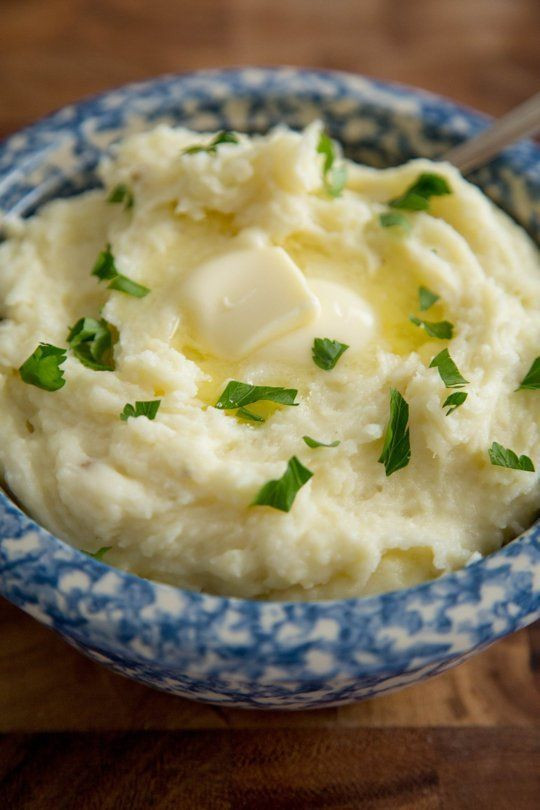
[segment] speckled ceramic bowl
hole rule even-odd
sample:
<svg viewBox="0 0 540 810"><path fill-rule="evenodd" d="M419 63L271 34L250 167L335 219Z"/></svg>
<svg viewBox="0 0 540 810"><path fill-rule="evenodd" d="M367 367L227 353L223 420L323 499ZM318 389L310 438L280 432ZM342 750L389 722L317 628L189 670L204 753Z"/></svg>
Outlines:
<svg viewBox="0 0 540 810"><path fill-rule="evenodd" d="M417 587L369 598L305 603L256 602L203 595L148 581L97 562L51 536L0 494L0 590L9 600L54 629L87 655L121 673L164 690L195 699L249 707L319 707L356 700L413 683L444 670L505 635L528 624L540 615L540 523L498 552L462 570ZM98 159L111 142L123 135L165 121L208 130L231 128L246 131L264 131L280 121L299 128L318 116L354 159L378 166L398 163L417 155L436 157L451 145L485 127L485 117L423 92L345 74L283 68L212 71L162 78L116 90L66 108L8 139L0 148L0 208L27 215L51 197L73 193L96 183L94 171ZM535 236L539 237L540 149L522 142L473 177L482 188Z"/></svg>

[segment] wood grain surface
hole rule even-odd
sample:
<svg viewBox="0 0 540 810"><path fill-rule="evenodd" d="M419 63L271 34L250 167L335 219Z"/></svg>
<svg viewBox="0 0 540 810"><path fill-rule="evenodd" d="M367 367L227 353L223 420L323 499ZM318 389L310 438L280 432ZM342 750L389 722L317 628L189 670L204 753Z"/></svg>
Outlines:
<svg viewBox="0 0 540 810"><path fill-rule="evenodd" d="M540 626L532 627L500 642L459 667L425 683L357 705L309 712L252 712L197 704L162 694L112 674L78 654L47 629L0 600L0 809L203 808L427 808L538 808L540 804ZM540 2L536 0L206 0L0 0L0 134L7 134L51 110L92 92L161 73L224 65L253 64L298 64L348 70L425 87L498 115L536 91L540 82Z"/></svg>
<svg viewBox="0 0 540 810"><path fill-rule="evenodd" d="M409 808L413 810L444 808L507 810L519 807L538 807L538 773L540 769L540 747L535 732L512 729L369 729L364 731L311 729L248 730L192 732L68 733L52 735L14 735L0 740L0 782L7 807L63 809L82 806L92 808L185 808L301 810L315 808Z"/></svg>

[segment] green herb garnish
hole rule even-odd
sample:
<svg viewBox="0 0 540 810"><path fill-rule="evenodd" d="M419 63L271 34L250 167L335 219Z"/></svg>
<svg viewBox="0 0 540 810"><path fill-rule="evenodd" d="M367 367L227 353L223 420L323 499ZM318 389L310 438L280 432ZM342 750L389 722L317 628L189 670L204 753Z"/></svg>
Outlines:
<svg viewBox="0 0 540 810"><path fill-rule="evenodd" d="M418 327L422 327L430 337L441 339L451 339L453 335L453 324L445 320L438 322L432 322L417 318L416 316L410 315L409 320Z"/></svg>
<svg viewBox="0 0 540 810"><path fill-rule="evenodd" d="M198 144L184 149L182 154L188 155L203 152L210 154L215 154L218 146L225 143L234 144L238 144L240 139L232 132L220 131L207 146Z"/></svg>
<svg viewBox="0 0 540 810"><path fill-rule="evenodd" d="M104 280L109 281L108 288L123 292L132 296L139 298L145 297L150 291L148 288L133 281L124 275L119 273L116 267L114 257L111 251L110 244L107 244L105 249L99 253L98 257L92 270L92 275L96 276L102 281Z"/></svg>
<svg viewBox="0 0 540 810"><path fill-rule="evenodd" d="M114 258L112 254L109 242L104 249L100 252L92 270L92 275L96 276L101 280L105 280L112 279L118 275L118 272L116 267Z"/></svg>
<svg viewBox="0 0 540 810"><path fill-rule="evenodd" d="M431 360L429 368L437 368L441 378L447 388L461 388L468 384L468 381L462 376L450 355L448 349L444 349Z"/></svg>
<svg viewBox="0 0 540 810"><path fill-rule="evenodd" d="M150 291L150 289L133 281L121 274L118 274L111 282L108 286L109 289L113 289L127 294L137 298L144 298Z"/></svg>
<svg viewBox="0 0 540 810"><path fill-rule="evenodd" d="M228 410L240 408L261 400L271 401L283 405L295 406L299 403L294 403L297 393L297 389L289 389L280 387L262 386L255 386L245 383L237 381L230 381L227 385L214 407L219 409Z"/></svg>
<svg viewBox="0 0 540 810"><path fill-rule="evenodd" d="M335 197L340 195L346 183L347 175L346 167L344 164L334 165L338 155L336 147L333 141L326 132L322 132L320 136L317 148L317 152L323 156L323 184L326 191L330 196Z"/></svg>
<svg viewBox="0 0 540 810"><path fill-rule="evenodd" d="M340 443L339 439L329 443L321 442L310 437L306 435L302 437L305 444L309 447L313 449L321 447L325 447L330 448L337 447Z"/></svg>
<svg viewBox="0 0 540 810"><path fill-rule="evenodd" d="M434 293L424 286L420 286L418 290L419 303L419 307L420 311L425 311L433 305L439 300L440 296Z"/></svg>
<svg viewBox="0 0 540 810"><path fill-rule="evenodd" d="M261 416L247 409L242 407L237 410L236 415L241 418L247 421L251 421L259 423L265 422L265 419Z"/></svg>
<svg viewBox="0 0 540 810"><path fill-rule="evenodd" d="M113 338L110 325L103 319L98 320L93 318L86 317L80 319L69 331L67 340L74 354L83 365L97 371L113 371L115 367L112 348Z"/></svg>
<svg viewBox="0 0 540 810"><path fill-rule="evenodd" d="M386 227L398 226L408 233L411 229L411 224L405 215L397 211L393 211L391 212L387 212L380 214L379 219L381 226Z"/></svg>
<svg viewBox="0 0 540 810"><path fill-rule="evenodd" d="M429 206L429 199L433 196L440 196L452 193L451 189L445 178L440 175L432 173L422 173L416 181L408 187L402 195L393 199L388 203L391 207L410 210L427 210Z"/></svg>
<svg viewBox="0 0 540 810"><path fill-rule="evenodd" d="M349 347L349 345L333 340L326 338L315 338L312 348L312 356L313 360L317 366L324 370L332 370L335 366L341 356Z"/></svg>
<svg viewBox="0 0 540 810"><path fill-rule="evenodd" d="M517 390L536 390L540 389L540 355L533 362L529 370L520 384Z"/></svg>
<svg viewBox="0 0 540 810"><path fill-rule="evenodd" d="M444 402L442 406L443 408L448 407L448 411L446 413L446 417L452 413L466 401L468 394L465 392L456 392L449 395Z"/></svg>
<svg viewBox="0 0 540 810"><path fill-rule="evenodd" d="M100 548L95 552L93 552L82 550L84 554L97 560L102 561L105 554L107 552L113 547L111 546L104 546Z"/></svg>
<svg viewBox="0 0 540 810"><path fill-rule="evenodd" d="M65 362L67 355L67 350L47 343L40 343L31 355L19 368L19 374L24 382L48 391L55 391L65 386L64 371L59 367Z"/></svg>
<svg viewBox="0 0 540 810"><path fill-rule="evenodd" d="M383 450L377 462L384 463L387 477L408 465L411 455L409 430L408 426L409 410L408 404L399 392L392 388L390 392L390 417L385 430Z"/></svg>
<svg viewBox="0 0 540 810"><path fill-rule="evenodd" d="M123 183L118 183L111 191L107 197L106 201L113 204L120 203L124 203L124 210L128 210L132 208L134 204L134 197L132 192L127 185Z"/></svg>
<svg viewBox="0 0 540 810"><path fill-rule="evenodd" d="M285 512L289 512L295 499L296 495L303 485L313 476L312 472L301 464L297 457L293 456L288 462L286 471L280 479L270 481L263 485L256 496L251 505L265 505Z"/></svg>
<svg viewBox="0 0 540 810"><path fill-rule="evenodd" d="M136 417L145 416L150 420L154 420L161 404L161 400L155 400L151 401L136 401L135 406L129 403L125 405L119 419L126 421L131 417L136 418Z"/></svg>
<svg viewBox="0 0 540 810"><path fill-rule="evenodd" d="M530 458L526 455L522 455L518 457L516 453L510 449L506 449L497 442L493 442L491 447L488 452L490 460L492 465L524 471L535 472L535 468Z"/></svg>

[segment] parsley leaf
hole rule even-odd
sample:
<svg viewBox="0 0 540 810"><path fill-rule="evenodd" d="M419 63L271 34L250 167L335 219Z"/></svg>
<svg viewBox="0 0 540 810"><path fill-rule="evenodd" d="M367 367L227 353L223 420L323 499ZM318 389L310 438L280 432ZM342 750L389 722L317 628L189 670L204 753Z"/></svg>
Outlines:
<svg viewBox="0 0 540 810"><path fill-rule="evenodd" d="M109 281L108 288L120 291L138 298L145 297L150 291L148 288L133 281L124 275L119 273L116 267L115 261L109 244L107 244L104 250L100 252L92 270L92 274L98 277L101 281L105 280Z"/></svg>
<svg viewBox="0 0 540 810"><path fill-rule="evenodd" d="M489 457L492 465L525 471L535 472L535 468L530 458L526 455L522 455L518 457L516 453L510 449L506 449L497 442L493 442L489 451Z"/></svg>
<svg viewBox="0 0 540 810"><path fill-rule="evenodd" d="M442 380L447 388L460 388L465 386L469 382L462 376L450 355L448 349L444 349L431 360L429 368L438 368L439 373Z"/></svg>
<svg viewBox="0 0 540 810"><path fill-rule="evenodd" d="M317 366L324 370L332 370L335 366L341 356L350 346L327 338L315 338L312 348L312 356L313 360Z"/></svg>
<svg viewBox="0 0 540 810"><path fill-rule="evenodd" d="M408 465L411 456L409 430L408 426L409 408L408 404L399 392L392 388L390 392L390 418L385 430L383 450L377 462L384 463L387 477Z"/></svg>
<svg viewBox="0 0 540 810"><path fill-rule="evenodd" d="M462 376L450 355L448 349L444 349L433 358L429 366L431 368L437 368L441 378L447 388L462 388L469 382ZM466 401L468 394L464 392L456 392L449 395L444 402L442 407L447 408L446 417L452 413Z"/></svg>
<svg viewBox="0 0 540 810"><path fill-rule="evenodd" d="M326 191L330 196L335 197L340 195L346 183L347 175L346 165L342 164L335 166L334 164L338 156L335 144L327 133L321 132L317 148L317 152L323 156L323 184Z"/></svg>
<svg viewBox="0 0 540 810"><path fill-rule="evenodd" d="M109 283L108 288L123 292L137 298L144 298L150 291L150 289L136 282L121 274L119 274Z"/></svg>
<svg viewBox="0 0 540 810"><path fill-rule="evenodd" d="M214 137L209 144L205 146L198 144L184 149L182 154L188 155L203 152L210 154L216 154L218 146L225 143L238 144L240 139L232 132L228 132L223 130Z"/></svg>
<svg viewBox="0 0 540 810"><path fill-rule="evenodd" d="M134 204L134 197L132 192L126 184L120 183L115 186L110 192L106 199L107 202L113 204L120 203L124 203L124 210L128 210L132 208Z"/></svg>
<svg viewBox="0 0 540 810"><path fill-rule="evenodd" d="M265 422L265 419L261 416L257 414L250 411L246 408L241 407L237 411L236 415L243 419L249 421L253 421L259 423Z"/></svg>
<svg viewBox="0 0 540 810"><path fill-rule="evenodd" d="M105 248L105 249L100 252L92 270L92 275L96 276L101 280L113 279L118 273L112 253L110 244L108 243Z"/></svg>
<svg viewBox="0 0 540 810"><path fill-rule="evenodd" d="M161 404L161 400L155 400L151 401L136 401L135 406L129 403L125 405L123 410L120 415L120 419L127 421L129 417L135 417L145 416L150 420L154 420Z"/></svg>
<svg viewBox="0 0 540 810"><path fill-rule="evenodd" d="M262 386L255 386L245 383L233 380L228 383L214 407L220 409L229 410L239 408L253 403L262 400L272 401L279 404L294 406L298 404L294 402L297 393L297 389L288 389L280 387Z"/></svg>
<svg viewBox="0 0 540 810"><path fill-rule="evenodd" d="M433 305L439 300L440 296L434 293L424 286L420 286L418 290L419 303L419 307L420 311L425 311Z"/></svg>
<svg viewBox="0 0 540 810"><path fill-rule="evenodd" d="M403 194L398 197L393 199L388 203L391 207L410 210L427 210L429 207L429 200L431 196L439 196L451 193L451 189L445 178L440 175L433 173L422 173L415 182L408 187Z"/></svg>
<svg viewBox="0 0 540 810"><path fill-rule="evenodd" d="M443 407L449 407L448 411L446 412L446 416L450 415L453 412L464 403L467 398L468 394L465 392L454 392L448 396L442 406Z"/></svg>
<svg viewBox="0 0 540 810"><path fill-rule="evenodd" d="M309 447L313 449L321 447L326 447L330 448L337 447L340 443L339 439L329 443L321 442L310 437L306 435L302 437L305 444Z"/></svg>
<svg viewBox="0 0 540 810"><path fill-rule="evenodd" d="M83 553L90 557L91 557L99 561L102 561L105 554L107 552L113 547L111 546L104 546L100 548L95 552L91 552L83 550Z"/></svg>
<svg viewBox="0 0 540 810"><path fill-rule="evenodd" d="M540 355L533 362L529 370L520 384L517 390L536 390L540 389Z"/></svg>
<svg viewBox="0 0 540 810"><path fill-rule="evenodd" d="M312 472L301 464L301 462L294 455L288 462L286 471L280 479L270 481L263 485L257 494L251 505L266 505L285 512L289 512L293 504L297 493L306 482L313 476Z"/></svg>
<svg viewBox="0 0 540 810"><path fill-rule="evenodd" d="M48 391L55 391L65 386L64 371L59 367L66 361L67 350L47 343L40 343L33 353L19 368L19 374L24 382Z"/></svg>
<svg viewBox="0 0 540 810"><path fill-rule="evenodd" d="M417 318L416 316L410 315L409 320L418 327L423 327L428 335L431 337L441 339L451 339L453 335L453 324L445 320L438 322L432 322Z"/></svg>
<svg viewBox="0 0 540 810"><path fill-rule="evenodd" d="M398 226L408 233L411 229L411 224L405 215L397 211L390 212L387 212L380 214L379 219L381 226L386 227Z"/></svg>
<svg viewBox="0 0 540 810"><path fill-rule="evenodd" d="M79 320L69 331L67 340L74 354L84 366L99 371L113 371L115 367L112 348L113 338L110 325L103 319L99 320L87 317Z"/></svg>

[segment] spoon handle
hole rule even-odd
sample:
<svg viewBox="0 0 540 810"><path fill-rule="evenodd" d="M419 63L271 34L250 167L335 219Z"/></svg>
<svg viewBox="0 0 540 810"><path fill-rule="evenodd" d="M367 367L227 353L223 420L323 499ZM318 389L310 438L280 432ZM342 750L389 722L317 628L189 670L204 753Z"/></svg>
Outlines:
<svg viewBox="0 0 540 810"><path fill-rule="evenodd" d="M488 162L490 158L515 141L535 134L540 131L540 91L505 115L477 136L449 150L442 158L455 166L464 174Z"/></svg>

